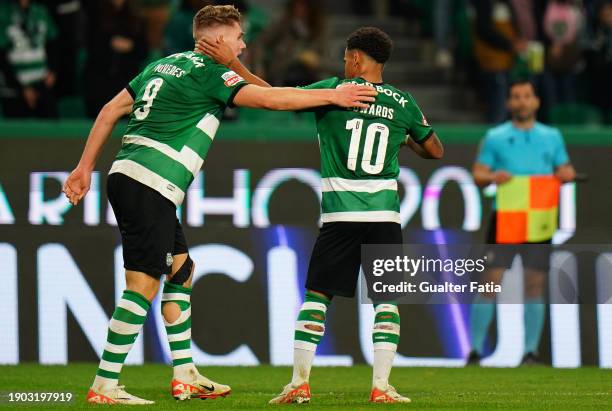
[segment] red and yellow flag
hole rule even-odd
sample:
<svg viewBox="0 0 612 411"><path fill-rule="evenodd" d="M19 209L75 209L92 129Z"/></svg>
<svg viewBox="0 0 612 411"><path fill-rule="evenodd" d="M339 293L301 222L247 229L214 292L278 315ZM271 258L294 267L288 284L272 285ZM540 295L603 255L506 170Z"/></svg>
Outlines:
<svg viewBox="0 0 612 411"><path fill-rule="evenodd" d="M551 239L557 228L560 185L560 181L555 176L515 176L508 182L497 187L496 200L497 221L496 232L496 243L509 243L513 244L529 242L539 242Z"/></svg>

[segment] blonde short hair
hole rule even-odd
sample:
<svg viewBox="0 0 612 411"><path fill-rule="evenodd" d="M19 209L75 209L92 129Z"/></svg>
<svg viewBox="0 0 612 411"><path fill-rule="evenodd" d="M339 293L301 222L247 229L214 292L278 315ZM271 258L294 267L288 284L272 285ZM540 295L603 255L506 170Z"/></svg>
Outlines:
<svg viewBox="0 0 612 411"><path fill-rule="evenodd" d="M208 5L199 10L193 18L193 28L194 36L199 30L218 25L232 25L234 22L239 23L241 22L241 13L232 5Z"/></svg>

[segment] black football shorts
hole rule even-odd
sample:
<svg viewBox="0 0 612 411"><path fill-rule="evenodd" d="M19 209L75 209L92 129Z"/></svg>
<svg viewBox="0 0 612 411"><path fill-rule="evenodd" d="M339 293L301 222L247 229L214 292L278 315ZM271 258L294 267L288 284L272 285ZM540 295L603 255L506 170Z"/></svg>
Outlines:
<svg viewBox="0 0 612 411"><path fill-rule="evenodd" d="M310 261L306 285L307 289L320 292L329 295L335 295L347 297L354 297L361 264L361 245L366 244L402 244L402 234L400 224L389 222L332 222L323 224L313 249Z"/></svg>
<svg viewBox="0 0 612 411"><path fill-rule="evenodd" d="M182 227L176 216L176 208L174 204L155 190L121 173L114 173L109 175L107 185L108 198L115 215L121 235L123 250L124 266L126 270L142 272L154 278L158 279L163 275L170 273L174 255L187 253L188 249Z"/></svg>

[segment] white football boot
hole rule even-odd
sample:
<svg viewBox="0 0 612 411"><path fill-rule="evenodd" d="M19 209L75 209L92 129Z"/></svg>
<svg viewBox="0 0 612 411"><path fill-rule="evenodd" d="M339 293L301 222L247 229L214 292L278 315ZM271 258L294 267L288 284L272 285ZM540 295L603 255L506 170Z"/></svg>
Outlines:
<svg viewBox="0 0 612 411"><path fill-rule="evenodd" d="M117 385L107 390L101 391L96 391L91 387L86 398L87 402L93 404L111 404L134 405L147 405L154 404L154 401L147 400L140 398L128 393L124 390L125 386L121 385Z"/></svg>
<svg viewBox="0 0 612 411"><path fill-rule="evenodd" d="M411 401L410 399L399 394L393 386L388 385L386 390L381 390L375 387L372 389L370 397L370 402L379 403L410 403Z"/></svg>
<svg viewBox="0 0 612 411"><path fill-rule="evenodd" d="M289 404L293 403L298 404L302 404L309 403L311 399L311 395L309 386L308 381L298 386L294 386L290 383L286 385L281 393L276 397L269 401L269 404Z"/></svg>
<svg viewBox="0 0 612 411"><path fill-rule="evenodd" d="M214 399L218 397L225 397L231 393L231 389L230 386L215 382L203 376L196 372L193 379L189 380L172 379L171 386L172 396L178 400L188 400L192 398L207 399Z"/></svg>

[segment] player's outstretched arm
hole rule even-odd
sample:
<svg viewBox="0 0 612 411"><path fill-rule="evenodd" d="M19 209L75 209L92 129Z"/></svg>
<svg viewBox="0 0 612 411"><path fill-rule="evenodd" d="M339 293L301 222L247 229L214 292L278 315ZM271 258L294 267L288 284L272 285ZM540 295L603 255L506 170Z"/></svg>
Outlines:
<svg viewBox="0 0 612 411"><path fill-rule="evenodd" d="M80 160L77 166L70 175L63 186L63 192L73 205L77 205L80 200L84 197L89 190L91 181L91 175L102 149L120 118L130 113L134 101L128 90L124 89L104 106L98 115L90 132Z"/></svg>
<svg viewBox="0 0 612 411"><path fill-rule="evenodd" d="M310 90L293 88L279 88L275 87L265 88L250 84L240 89L234 98L233 103L241 107L258 108L281 111L293 111L328 105L335 105L350 108L369 108L369 103L374 102L377 92L371 87L361 85L349 84L333 89L314 89Z"/></svg>
<svg viewBox="0 0 612 411"><path fill-rule="evenodd" d="M196 42L195 51L209 56L215 60L218 63L235 72L243 78L250 84L252 84L263 87L271 87L271 85L261 78L254 74L247 68L242 63L232 50L224 41L221 35L214 43L204 39L201 39Z"/></svg>
<svg viewBox="0 0 612 411"><path fill-rule="evenodd" d="M423 158L428 159L441 159L444 154L444 149L442 144L435 132L431 132L434 133L426 139L423 143L418 143L410 138L406 139L406 144L418 155Z"/></svg>

